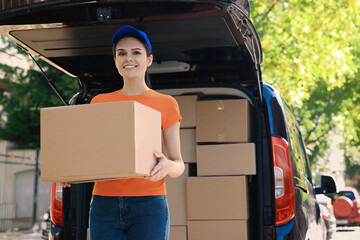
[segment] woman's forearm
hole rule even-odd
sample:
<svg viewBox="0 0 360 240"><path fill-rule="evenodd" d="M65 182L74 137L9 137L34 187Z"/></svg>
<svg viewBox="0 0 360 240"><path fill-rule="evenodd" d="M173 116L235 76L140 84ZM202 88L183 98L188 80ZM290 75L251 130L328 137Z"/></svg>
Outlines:
<svg viewBox="0 0 360 240"><path fill-rule="evenodd" d="M183 174L185 167L184 163L182 159L177 159L179 160L168 160L172 162L172 165L168 174L169 177L174 178L181 176Z"/></svg>

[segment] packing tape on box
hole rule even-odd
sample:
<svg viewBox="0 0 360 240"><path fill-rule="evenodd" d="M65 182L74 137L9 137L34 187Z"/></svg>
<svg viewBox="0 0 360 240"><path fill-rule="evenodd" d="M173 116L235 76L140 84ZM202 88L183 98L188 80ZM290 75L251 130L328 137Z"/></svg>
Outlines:
<svg viewBox="0 0 360 240"><path fill-rule="evenodd" d="M220 111L224 110L225 106L224 102L222 101L224 100L218 100L217 103L217 110Z"/></svg>

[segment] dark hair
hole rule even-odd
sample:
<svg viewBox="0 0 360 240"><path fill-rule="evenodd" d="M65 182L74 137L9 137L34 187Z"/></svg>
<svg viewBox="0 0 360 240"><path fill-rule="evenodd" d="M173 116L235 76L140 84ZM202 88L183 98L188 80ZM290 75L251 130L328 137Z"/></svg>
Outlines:
<svg viewBox="0 0 360 240"><path fill-rule="evenodd" d="M112 52L114 60L116 57L116 46L120 39L127 37L132 37L140 41L143 45L146 51L147 58L148 57L152 54L148 45L140 38L136 36L130 35L124 35L115 42L112 46ZM145 82L148 87L151 88L151 84L150 77L147 71L145 73Z"/></svg>

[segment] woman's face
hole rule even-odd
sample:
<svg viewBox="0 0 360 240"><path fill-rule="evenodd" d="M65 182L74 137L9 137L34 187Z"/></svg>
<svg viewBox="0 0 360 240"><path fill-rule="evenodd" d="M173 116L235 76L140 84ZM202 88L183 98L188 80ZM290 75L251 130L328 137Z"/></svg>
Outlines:
<svg viewBox="0 0 360 240"><path fill-rule="evenodd" d="M135 38L131 37L125 37L120 39L116 45L115 60L115 64L118 71L121 76L126 79L137 78L144 78L146 69L151 65L153 59L153 55L147 56L146 50L144 46L140 41Z"/></svg>

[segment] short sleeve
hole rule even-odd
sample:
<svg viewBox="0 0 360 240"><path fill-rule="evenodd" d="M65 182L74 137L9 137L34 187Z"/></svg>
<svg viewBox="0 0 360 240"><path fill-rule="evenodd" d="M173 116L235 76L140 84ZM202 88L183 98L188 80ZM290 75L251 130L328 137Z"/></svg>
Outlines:
<svg viewBox="0 0 360 240"><path fill-rule="evenodd" d="M177 121L179 121L179 123L182 119L177 101L171 96L166 96L168 97L167 102L167 108L164 115L162 119L162 130L165 130L171 126Z"/></svg>
<svg viewBox="0 0 360 240"><path fill-rule="evenodd" d="M90 102L90 104L98 103L98 95L94 97L93 97Z"/></svg>

